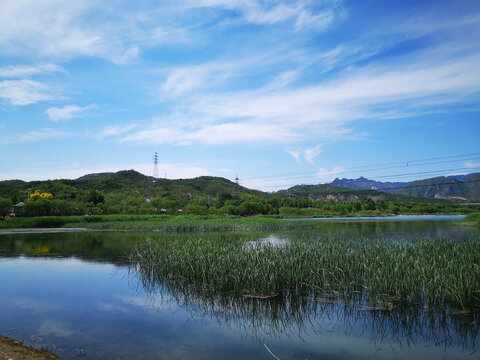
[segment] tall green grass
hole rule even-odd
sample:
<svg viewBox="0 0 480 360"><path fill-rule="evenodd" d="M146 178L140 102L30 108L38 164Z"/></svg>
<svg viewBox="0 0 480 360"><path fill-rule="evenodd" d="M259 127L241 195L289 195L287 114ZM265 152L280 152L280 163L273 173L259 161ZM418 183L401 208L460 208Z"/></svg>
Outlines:
<svg viewBox="0 0 480 360"><path fill-rule="evenodd" d="M395 303L414 304L427 309L452 307L468 311L480 305L480 243L474 239L458 241L420 240L398 243L386 240L365 238L357 239L326 237L326 238L300 240L281 245L247 243L243 241L182 239L162 241L146 241L137 247L130 257L130 262L135 269L154 282L172 279L208 289L230 291L257 296L275 296L291 292L300 296L337 295L348 301L360 301L391 308Z"/></svg>
<svg viewBox="0 0 480 360"><path fill-rule="evenodd" d="M71 216L23 218L14 218L0 222L0 228L30 228L53 227L85 228L103 230L130 231L157 232L197 232L220 231L280 230L283 229L315 228L317 224L307 221L291 222L285 221L277 216L244 217L236 216L221 217L209 215L182 215L178 216L164 215L98 215L96 216Z"/></svg>
<svg viewBox="0 0 480 360"><path fill-rule="evenodd" d="M81 216L60 216L58 217L22 217L7 219L9 220L0 221L0 229L27 228L45 228L62 227L71 222L82 222L85 217Z"/></svg>
<svg viewBox="0 0 480 360"><path fill-rule="evenodd" d="M460 221L460 223L461 225L476 226L480 227L480 213L477 212L477 213L468 214L465 218Z"/></svg>
<svg viewBox="0 0 480 360"><path fill-rule="evenodd" d="M238 217L234 216L224 217L202 216L183 216L166 216L151 220L119 221L100 222L96 223L80 224L85 227L92 229L115 230L122 231L127 230L132 231L155 232L161 232L165 233L172 232L200 232L223 231L241 231L264 230L300 229L309 229L314 228L318 225L310 221L289 222L275 217ZM69 226L74 226L78 224L69 224Z"/></svg>

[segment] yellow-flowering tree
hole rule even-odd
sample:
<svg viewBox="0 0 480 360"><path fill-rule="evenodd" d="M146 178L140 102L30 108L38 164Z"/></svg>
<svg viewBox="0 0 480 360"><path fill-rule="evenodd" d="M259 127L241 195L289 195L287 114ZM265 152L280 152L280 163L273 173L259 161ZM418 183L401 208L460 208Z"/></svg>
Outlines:
<svg viewBox="0 0 480 360"><path fill-rule="evenodd" d="M35 192L29 195L29 200L47 199L48 200L53 199L53 195L50 193L45 192L41 194L39 190L35 190Z"/></svg>

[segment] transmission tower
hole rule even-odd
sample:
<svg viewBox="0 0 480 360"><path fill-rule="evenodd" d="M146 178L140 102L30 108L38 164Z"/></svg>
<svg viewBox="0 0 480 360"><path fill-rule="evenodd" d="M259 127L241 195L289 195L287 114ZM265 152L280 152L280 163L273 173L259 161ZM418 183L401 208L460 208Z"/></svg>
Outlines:
<svg viewBox="0 0 480 360"><path fill-rule="evenodd" d="M158 162L158 156L157 152L155 152L153 160L153 165L154 163L153 170L153 176L154 180L159 177Z"/></svg>
<svg viewBox="0 0 480 360"><path fill-rule="evenodd" d="M238 197L239 191L239 180L238 173L235 178L235 185L236 183L235 190L235 195L237 195Z"/></svg>
<svg viewBox="0 0 480 360"><path fill-rule="evenodd" d="M148 185L148 196L146 200L149 203L151 199L152 195L152 184L153 186L156 182L156 180L159 176L158 171L158 155L156 151L153 157L153 178L151 182L149 180Z"/></svg>

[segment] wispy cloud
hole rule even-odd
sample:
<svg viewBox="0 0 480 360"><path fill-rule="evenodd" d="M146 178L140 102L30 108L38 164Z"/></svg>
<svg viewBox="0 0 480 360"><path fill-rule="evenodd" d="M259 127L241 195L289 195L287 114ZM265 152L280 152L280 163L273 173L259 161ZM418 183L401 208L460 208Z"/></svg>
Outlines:
<svg viewBox="0 0 480 360"><path fill-rule="evenodd" d="M480 163L467 162L463 164L467 168L473 169L476 168L480 168Z"/></svg>
<svg viewBox="0 0 480 360"><path fill-rule="evenodd" d="M51 119L56 122L69 119L81 117L86 111L97 108L97 104L90 104L90 105L82 107L75 105L66 105L62 108L54 107L49 108L46 112Z"/></svg>
<svg viewBox="0 0 480 360"><path fill-rule="evenodd" d="M0 67L0 77L7 78L21 78L28 77L39 74L43 74L55 72L64 72L65 70L61 67L55 64L51 63L43 63L36 65L13 65L2 67Z"/></svg>
<svg viewBox="0 0 480 360"><path fill-rule="evenodd" d="M184 41L185 36L181 28L162 26L146 15L148 11L143 12L139 10L133 13L129 11L116 10L104 2L94 2L87 0L80 0L66 3L61 0L21 0L2 4L0 15L0 49L5 53L17 55L28 54L43 57L54 57L62 59L80 56L103 58L119 64L128 63L137 57L141 48L164 42L169 43L176 40Z"/></svg>
<svg viewBox="0 0 480 360"><path fill-rule="evenodd" d="M101 139L105 139L103 138L118 136L127 133L137 127L137 125L133 124L129 124L131 125L116 125L108 126L102 129L99 134L98 137Z"/></svg>
<svg viewBox="0 0 480 360"><path fill-rule="evenodd" d="M301 136L271 124L230 123L223 123L223 124L203 126L197 129L193 129L178 127L155 126L149 129L130 133L118 139L121 142L140 142L152 144L158 144L171 143L182 146L191 144L197 142L213 145L248 142L287 142L297 140Z"/></svg>
<svg viewBox="0 0 480 360"><path fill-rule="evenodd" d="M298 163L300 162L301 152L297 150L290 150L288 151L287 151L296 161Z"/></svg>
<svg viewBox="0 0 480 360"><path fill-rule="evenodd" d="M25 181L57 179L75 179L84 175L93 173L114 172L129 169L133 169L145 175L152 176L152 164L146 163L131 164L125 163L116 167L109 164L99 164L91 166L77 165L71 164L67 167L56 164L43 165L43 169L31 169L24 171L21 170L9 172L2 172L2 179L20 179ZM170 179L189 178L212 175L211 171L207 169L197 165L189 163L165 163L161 162L158 165L160 177L166 176Z"/></svg>
<svg viewBox="0 0 480 360"><path fill-rule="evenodd" d="M459 104L472 102L480 91L480 73L470 71L480 66L480 54L458 59L454 58L444 62L407 64L393 68L364 68L344 74L315 85L271 88L266 86L249 90L222 92L200 91L191 96L184 97L175 110L177 116L183 119L195 119L195 125L191 126L180 121L175 124L154 125L149 129L127 134L120 141L147 141L153 143L175 143L179 144L202 142L211 144L246 141L261 141L276 142L315 139L340 139L350 134L352 130L350 123L360 119L390 119L414 116L431 111L447 101L451 104ZM307 161L311 162L319 149L306 156Z"/></svg>
<svg viewBox="0 0 480 360"><path fill-rule="evenodd" d="M305 160L311 164L314 164L314 159L320 154L322 150L321 149L322 145L320 144L319 144L315 146L315 147L307 149L304 152Z"/></svg>
<svg viewBox="0 0 480 360"><path fill-rule="evenodd" d="M295 180L290 179L286 178L266 179L258 178L249 179L241 182L241 185L251 189L262 190L260 191L270 192L277 191L282 189L286 189L295 185Z"/></svg>
<svg viewBox="0 0 480 360"><path fill-rule="evenodd" d="M22 80L8 80L0 81L0 99L4 99L8 101L13 105L18 106L22 106L31 104L42 101L54 100L55 98L53 90L47 85L33 80L24 79Z"/></svg>
<svg viewBox="0 0 480 360"><path fill-rule="evenodd" d="M21 136L20 140L23 141L40 141L56 139L64 138L68 136L69 136L69 134L65 132L55 130L53 129L45 128L38 131L31 131Z"/></svg>
<svg viewBox="0 0 480 360"><path fill-rule="evenodd" d="M268 25L283 24L290 22L293 28L297 31L308 29L322 30L331 24L335 16L335 11L341 3L341 1L323 1L320 7L312 2L307 0L293 1L276 1L276 2L257 0L192 0L183 2L178 8L184 10L203 8L210 8L212 9L234 11L235 13L230 15L235 19L252 24L261 25Z"/></svg>
<svg viewBox="0 0 480 360"><path fill-rule="evenodd" d="M345 172L345 168L342 166L338 165L331 169L319 168L319 169L315 175L323 181L332 181L335 176L336 175L341 174Z"/></svg>

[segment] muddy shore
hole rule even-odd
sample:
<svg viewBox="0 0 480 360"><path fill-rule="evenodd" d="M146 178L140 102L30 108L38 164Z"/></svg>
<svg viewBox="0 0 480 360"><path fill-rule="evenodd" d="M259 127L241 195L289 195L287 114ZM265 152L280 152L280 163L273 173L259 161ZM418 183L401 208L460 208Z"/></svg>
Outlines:
<svg viewBox="0 0 480 360"><path fill-rule="evenodd" d="M60 360L60 357L46 350L43 350L28 346L26 346L21 342L17 340L5 337L0 335L0 360Z"/></svg>

